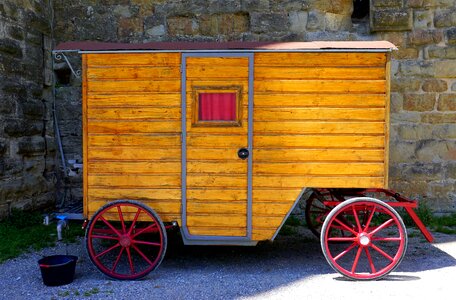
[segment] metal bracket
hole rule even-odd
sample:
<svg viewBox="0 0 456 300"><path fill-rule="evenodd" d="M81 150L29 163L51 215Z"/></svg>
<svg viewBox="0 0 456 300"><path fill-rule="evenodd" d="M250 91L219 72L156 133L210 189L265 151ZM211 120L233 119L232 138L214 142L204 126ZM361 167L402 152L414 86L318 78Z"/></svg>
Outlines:
<svg viewBox="0 0 456 300"><path fill-rule="evenodd" d="M66 62L70 69L73 75L77 78L81 78L81 70L76 70L74 69L66 55L62 52L53 52L54 56L54 58L56 61L60 61L64 60Z"/></svg>

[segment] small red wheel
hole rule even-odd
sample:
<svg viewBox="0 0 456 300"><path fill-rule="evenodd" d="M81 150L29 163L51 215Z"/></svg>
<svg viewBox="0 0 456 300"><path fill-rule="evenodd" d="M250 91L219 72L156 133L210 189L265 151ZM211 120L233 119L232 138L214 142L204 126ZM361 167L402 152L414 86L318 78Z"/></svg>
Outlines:
<svg viewBox="0 0 456 300"><path fill-rule="evenodd" d="M89 257L96 267L104 274L115 279L130 280L138 279L145 276L158 267L165 255L167 243L167 238L165 228L162 222L156 213L145 205L135 201L119 200L107 204L100 208L94 215L87 226L85 242Z"/></svg>
<svg viewBox="0 0 456 300"><path fill-rule="evenodd" d="M321 246L325 257L332 268L341 274L349 278L359 280L374 280L382 278L395 269L404 257L407 245L407 235L405 226L400 216L391 206L377 199L365 197L349 199L343 202L334 208L327 216L322 227L321 236ZM345 236L339 235L341 230L345 232Z"/></svg>
<svg viewBox="0 0 456 300"><path fill-rule="evenodd" d="M325 200L323 195L319 192L313 191L309 197L306 201L305 214L305 219L308 227L315 236L320 237L321 228L326 217L332 209L326 206L323 202Z"/></svg>

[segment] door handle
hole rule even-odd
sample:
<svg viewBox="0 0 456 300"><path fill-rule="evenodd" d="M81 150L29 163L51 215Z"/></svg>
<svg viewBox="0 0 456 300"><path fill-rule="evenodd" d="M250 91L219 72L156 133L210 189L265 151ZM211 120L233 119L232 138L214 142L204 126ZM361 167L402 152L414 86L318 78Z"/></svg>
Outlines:
<svg viewBox="0 0 456 300"><path fill-rule="evenodd" d="M238 157L244 160L248 158L249 156L249 150L245 148L240 148L238 151Z"/></svg>

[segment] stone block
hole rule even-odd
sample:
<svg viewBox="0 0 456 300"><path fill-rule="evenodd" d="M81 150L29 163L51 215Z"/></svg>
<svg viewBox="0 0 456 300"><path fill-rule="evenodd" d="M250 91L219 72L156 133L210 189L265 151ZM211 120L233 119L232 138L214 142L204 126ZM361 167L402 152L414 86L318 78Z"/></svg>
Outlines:
<svg viewBox="0 0 456 300"><path fill-rule="evenodd" d="M451 111L456 112L456 93L449 93L447 94L440 94L439 98L438 103L437 109L440 111Z"/></svg>
<svg viewBox="0 0 456 300"><path fill-rule="evenodd" d="M433 128L431 125L427 124L401 124L397 126L398 135L402 140L411 141L416 141L425 139L429 139L433 138Z"/></svg>
<svg viewBox="0 0 456 300"><path fill-rule="evenodd" d="M428 52L428 57L432 59L438 58L439 59L456 59L456 44L455 46L441 47L433 46L435 47L429 47Z"/></svg>
<svg viewBox="0 0 456 300"><path fill-rule="evenodd" d="M451 124L456 123L456 113L448 112L447 113L441 112L435 112L431 113L425 113L421 115L421 122L426 123L436 124L443 123L449 123Z"/></svg>
<svg viewBox="0 0 456 300"><path fill-rule="evenodd" d="M448 44L455 45L456 45L456 27L452 28L451 28L447 30L446 31L446 35L448 43Z"/></svg>
<svg viewBox="0 0 456 300"><path fill-rule="evenodd" d="M397 51L392 52L392 55L393 59L399 59L397 60L408 59L417 59L419 56L419 49L415 48L399 48L399 50Z"/></svg>
<svg viewBox="0 0 456 300"><path fill-rule="evenodd" d="M417 111L421 112L426 111L432 111L434 108L436 100L435 101L436 95L434 94L405 94L404 97L403 109L407 111Z"/></svg>
<svg viewBox="0 0 456 300"><path fill-rule="evenodd" d="M434 62L430 61L425 61L410 60L406 61L401 61L399 65L399 73L404 77L433 77L435 76L437 67L436 67Z"/></svg>
<svg viewBox="0 0 456 300"><path fill-rule="evenodd" d="M130 18L136 15L138 15L137 14L139 10L137 6L125 5L118 5L116 6L115 6L112 12L113 12L114 16L121 18Z"/></svg>
<svg viewBox="0 0 456 300"><path fill-rule="evenodd" d="M7 115L11 114L16 111L15 110L16 106L16 102L13 100L4 96L2 100L1 98L0 105L0 113L3 114Z"/></svg>
<svg viewBox="0 0 456 300"><path fill-rule="evenodd" d="M306 32L307 20L307 12L301 11L293 11L288 14L289 18L290 26L290 31L296 33L304 33Z"/></svg>
<svg viewBox="0 0 456 300"><path fill-rule="evenodd" d="M371 9L370 27L371 31L394 31L409 30L412 28L413 20L412 15L412 11L407 9L395 9L375 10Z"/></svg>
<svg viewBox="0 0 456 300"><path fill-rule="evenodd" d="M348 16L352 15L353 5L351 0L323 0L321 1L313 1L313 3L311 3L311 7L326 13L341 14L343 14Z"/></svg>
<svg viewBox="0 0 456 300"><path fill-rule="evenodd" d="M405 0L405 6L411 8L419 8L423 7L423 0Z"/></svg>
<svg viewBox="0 0 456 300"><path fill-rule="evenodd" d="M402 170L402 174L403 178L413 178L413 180L427 180L425 181L434 180L441 180L444 178L444 174L442 164L437 162L433 163L429 162L427 163L419 162L413 163L415 164L405 166Z"/></svg>
<svg viewBox="0 0 456 300"><path fill-rule="evenodd" d="M392 92L390 98L390 108L391 112L396 113L400 112L402 110L403 104L403 95L399 93L396 93Z"/></svg>
<svg viewBox="0 0 456 300"><path fill-rule="evenodd" d="M270 31L282 32L286 31L289 27L288 14L279 12L277 13L260 13L254 12L250 14L250 21L251 31L257 33L272 32Z"/></svg>
<svg viewBox="0 0 456 300"><path fill-rule="evenodd" d="M325 26L326 30L331 31L343 31L350 30L352 26L351 17L346 15L336 14L330 13L326 13L325 16Z"/></svg>
<svg viewBox="0 0 456 300"><path fill-rule="evenodd" d="M129 19L125 18L121 18L118 24L118 36L121 38L126 38L135 36L142 33L144 31L143 20L140 18L131 18Z"/></svg>
<svg viewBox="0 0 456 300"><path fill-rule="evenodd" d="M448 85L446 81L438 79L427 79L423 81L422 87L423 91L428 92L442 92L447 90L448 89Z"/></svg>
<svg viewBox="0 0 456 300"><path fill-rule="evenodd" d="M424 29L431 28L433 24L433 12L429 10L422 10L424 11L415 10L414 13L413 27L416 29Z"/></svg>
<svg viewBox="0 0 456 300"><path fill-rule="evenodd" d="M45 108L42 102L37 102L25 101L27 102L22 102L21 101L20 106L22 109L23 114L28 118L26 119L37 119L41 120L44 118L45 112Z"/></svg>
<svg viewBox="0 0 456 300"><path fill-rule="evenodd" d="M164 36L166 33L165 26L163 25L156 25L158 26L153 26L153 27L147 30L146 29L146 34L151 36L156 37Z"/></svg>
<svg viewBox="0 0 456 300"><path fill-rule="evenodd" d="M38 30L40 32L44 34L49 35L51 34L51 31L50 20L41 15L38 15L31 11L29 11L25 13L25 17L26 29Z"/></svg>
<svg viewBox="0 0 456 300"><path fill-rule="evenodd" d="M417 78L409 77L410 78L404 77L393 77L391 81L391 91L394 92L412 92L419 91L421 84L421 79Z"/></svg>
<svg viewBox="0 0 456 300"><path fill-rule="evenodd" d="M4 39L0 39L0 53L6 54L16 58L22 58L23 56L22 49L19 43L19 42L6 38L2 38Z"/></svg>
<svg viewBox="0 0 456 300"><path fill-rule="evenodd" d="M8 25L6 30L8 35L12 38L16 40L20 41L24 40L25 36L25 32L23 28L19 26L12 25Z"/></svg>
<svg viewBox="0 0 456 300"><path fill-rule="evenodd" d="M177 16L175 17L167 17L167 23L168 33L170 36L187 35L195 35L198 31L198 25L196 21L190 16ZM214 15L213 21L215 22L210 24L217 26L217 19ZM214 27L210 26L211 30Z"/></svg>
<svg viewBox="0 0 456 300"><path fill-rule="evenodd" d="M416 143L411 141L393 141L390 145L390 165L407 162L409 163L415 161L416 161L415 151L416 145Z"/></svg>
<svg viewBox="0 0 456 300"><path fill-rule="evenodd" d="M437 44L443 40L443 32L439 30L426 30L420 29L410 32L408 35L408 44L414 46L418 46L428 44Z"/></svg>
<svg viewBox="0 0 456 300"><path fill-rule="evenodd" d="M222 1L216 0L205 0L207 1L203 1L202 5L206 8L209 13L212 14L236 13L240 11L241 7L241 0L226 0Z"/></svg>
<svg viewBox="0 0 456 300"><path fill-rule="evenodd" d="M4 155L3 154L7 151L7 141L4 139L0 138L0 154Z"/></svg>
<svg viewBox="0 0 456 300"><path fill-rule="evenodd" d="M22 120L7 120L9 121L5 121L5 123L4 132L8 135L12 137L29 136L40 134L43 130L43 122L34 122Z"/></svg>
<svg viewBox="0 0 456 300"><path fill-rule="evenodd" d="M449 27L456 26L456 8L451 9L441 10L436 10L435 12L434 19L434 23L435 27Z"/></svg>
<svg viewBox="0 0 456 300"><path fill-rule="evenodd" d="M452 92L453 91L456 91L456 82L454 82L451 87Z"/></svg>
<svg viewBox="0 0 456 300"><path fill-rule="evenodd" d="M435 62L435 77L440 78L456 78L456 60L443 60Z"/></svg>
<svg viewBox="0 0 456 300"><path fill-rule="evenodd" d="M451 163L450 161L446 167L446 176L447 178L456 179L456 162L452 161ZM452 185L453 191L455 186L456 185Z"/></svg>
<svg viewBox="0 0 456 300"><path fill-rule="evenodd" d="M402 7L403 5L403 0L371 0L371 5L373 5L375 7Z"/></svg>
<svg viewBox="0 0 456 300"><path fill-rule="evenodd" d="M18 154L24 155L25 156L40 155L44 155L45 151L45 143L43 138L41 137L35 136L37 137L28 137L21 139L18 144Z"/></svg>
<svg viewBox="0 0 456 300"><path fill-rule="evenodd" d="M456 139L456 124L433 124L432 127L432 136L435 138L445 140L452 139Z"/></svg>
<svg viewBox="0 0 456 300"><path fill-rule="evenodd" d="M425 140L418 141L415 151L416 156L418 161L423 162L439 162L446 161L452 156L451 151L454 151L456 144L455 142L444 141L438 140L431 139Z"/></svg>
<svg viewBox="0 0 456 300"><path fill-rule="evenodd" d="M241 10L246 12L259 11L269 11L270 7L270 1L268 0L241 0Z"/></svg>
<svg viewBox="0 0 456 300"><path fill-rule="evenodd" d="M324 13L320 11L313 10L308 13L307 29L315 31L316 30L324 30L325 28L325 15Z"/></svg>

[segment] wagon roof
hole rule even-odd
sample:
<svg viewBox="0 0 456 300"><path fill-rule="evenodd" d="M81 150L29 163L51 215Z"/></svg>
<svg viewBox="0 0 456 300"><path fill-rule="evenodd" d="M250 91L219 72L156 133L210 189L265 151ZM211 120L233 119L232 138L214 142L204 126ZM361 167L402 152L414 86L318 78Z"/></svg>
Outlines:
<svg viewBox="0 0 456 300"><path fill-rule="evenodd" d="M323 41L301 42L207 42L162 42L136 43L115 43L88 41L83 41L79 42L65 42L58 45L54 51L68 51L72 50L83 51L110 51L108 52L121 51L125 52L134 51L190 51L225 50L233 51L237 50L258 51L284 51L288 50L303 51L319 51L344 50L361 51L363 50L385 52L384 51L398 50L395 45L387 41Z"/></svg>

